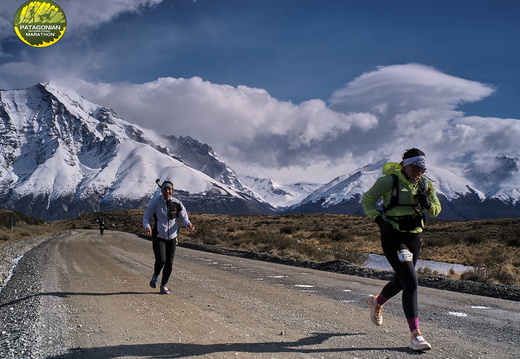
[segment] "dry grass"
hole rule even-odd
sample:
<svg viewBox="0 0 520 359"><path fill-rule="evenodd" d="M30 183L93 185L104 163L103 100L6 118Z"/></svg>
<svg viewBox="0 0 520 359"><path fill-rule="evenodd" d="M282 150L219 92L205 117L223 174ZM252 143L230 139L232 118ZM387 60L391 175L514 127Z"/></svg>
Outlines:
<svg viewBox="0 0 520 359"><path fill-rule="evenodd" d="M381 254L378 227L365 216L325 214L311 214L259 216L241 215L220 215L191 213L190 218L197 228L194 232L185 229L181 230L180 238L198 243L215 245L230 249L259 252L315 261L326 261L336 259L344 259L355 264L362 264L366 258L365 253ZM470 265L478 268L472 273L465 273L463 279L520 285L520 219L498 219L475 221L446 221L430 220L427 224L428 229L424 234L424 243L421 258L432 260ZM143 210L136 209L85 214L72 220L50 222L38 225L17 225L8 240L27 238L32 235L37 236L46 231L57 233L77 228L98 229L97 218L104 218L107 230L117 230L142 234L141 224ZM4 240L5 235L0 240L0 249ZM453 272L449 277L458 277Z"/></svg>
<svg viewBox="0 0 520 359"><path fill-rule="evenodd" d="M18 212L14 212L0 209L0 251L6 244L47 235L53 235L65 232L61 225L57 225L52 222L44 223L43 221L30 217Z"/></svg>

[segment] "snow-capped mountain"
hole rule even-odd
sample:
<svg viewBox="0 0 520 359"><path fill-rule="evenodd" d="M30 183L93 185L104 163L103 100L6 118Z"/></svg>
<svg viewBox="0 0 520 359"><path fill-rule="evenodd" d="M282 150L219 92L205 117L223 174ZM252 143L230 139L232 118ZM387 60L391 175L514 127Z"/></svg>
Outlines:
<svg viewBox="0 0 520 359"><path fill-rule="evenodd" d="M217 155L209 145L201 143L195 139L188 136L184 137L168 136L169 144L170 149L189 166L202 172L214 179L220 182L241 190L248 190L232 169L231 169L224 163L219 160Z"/></svg>
<svg viewBox="0 0 520 359"><path fill-rule="evenodd" d="M225 184L241 191L261 201L266 201L263 197L250 188L242 179L238 177L234 170L227 166L224 162L220 161L217 155L210 146L188 136L182 136L178 138L174 136L168 136L169 144L169 148L185 163L191 167L202 172L221 183Z"/></svg>
<svg viewBox="0 0 520 359"><path fill-rule="evenodd" d="M245 176L242 181L252 190L267 202L274 206L278 207L282 209L298 203L323 185L321 184L306 182L300 182L292 184L280 184L268 179L249 176Z"/></svg>
<svg viewBox="0 0 520 359"><path fill-rule="evenodd" d="M426 174L432 180L443 209L438 218L463 220L467 219L502 218L515 218L520 217L520 187L519 176L520 160L515 158L501 157L495 159L494 164L484 169L473 164L458 168L460 176L447 169L430 165ZM362 194L372 186L378 177L382 176L381 170L384 164L391 161L386 159L376 163L364 166L350 174L338 177L318 189L299 203L292 206L285 212L290 213L329 213L362 214L361 199Z"/></svg>
<svg viewBox="0 0 520 359"><path fill-rule="evenodd" d="M242 187L231 169L223 168L218 175L218 180L203 172L189 165L181 156L183 146L172 146L173 140L126 122L108 108L91 103L72 92L52 83L44 83L28 89L0 91L0 145L3 155L0 159L0 206L48 220L68 218L87 212L125 208L143 208L157 189L156 178L173 180L176 188L175 196L181 199L189 210L210 213L272 213L274 208ZM204 158L205 164L218 162L216 158ZM196 162L195 158L189 158L191 163Z"/></svg>
<svg viewBox="0 0 520 359"><path fill-rule="evenodd" d="M271 180L248 177L242 179L218 157L211 147L190 137L165 137L127 122L117 116L111 109L91 103L69 90L52 83L44 83L28 89L0 91L0 207L15 210L47 220L69 218L86 212L127 208L143 208L151 196L157 193L156 178L173 180L176 187L175 196L182 199L189 211L233 214L326 213L363 214L360 202L362 194L381 176L381 168L389 159L361 167L352 173L341 176L324 185L301 182L291 185L280 185ZM429 166L427 174L434 182L443 208L439 219L475 219L509 217L520 217L520 159L502 156L482 159L482 163L471 162L442 167Z"/></svg>

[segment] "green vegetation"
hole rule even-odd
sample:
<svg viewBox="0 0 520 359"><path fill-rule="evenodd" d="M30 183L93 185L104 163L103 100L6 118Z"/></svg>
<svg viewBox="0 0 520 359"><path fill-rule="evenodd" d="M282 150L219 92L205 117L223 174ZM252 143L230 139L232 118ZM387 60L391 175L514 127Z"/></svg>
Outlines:
<svg viewBox="0 0 520 359"><path fill-rule="evenodd" d="M180 240L217 246L228 249L257 252L306 260L323 261L342 259L355 264L362 264L366 259L366 253L382 254L377 226L364 216L325 214L269 215L260 216L240 215L220 215L191 213L190 218L196 226L196 230L181 229ZM448 273L447 277L520 286L520 219L497 219L476 221L451 221L429 220L423 237L424 243L421 258L438 261L463 264L473 266L475 270L462 274ZM7 240L19 240L32 237L69 231L73 229L98 229L97 219L103 218L106 224L105 229L137 233L142 233L141 227L143 210L138 209L92 213L86 214L70 220L41 223L30 223L31 219L20 217L13 230L2 221L4 217L0 211L0 226L6 227L0 240L0 249ZM424 275L442 275L422 268L419 272Z"/></svg>

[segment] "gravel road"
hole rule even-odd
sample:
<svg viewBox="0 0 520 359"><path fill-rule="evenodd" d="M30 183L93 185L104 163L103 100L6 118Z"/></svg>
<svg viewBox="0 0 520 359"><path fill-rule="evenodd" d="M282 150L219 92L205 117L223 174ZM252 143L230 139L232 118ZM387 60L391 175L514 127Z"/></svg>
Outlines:
<svg viewBox="0 0 520 359"><path fill-rule="evenodd" d="M434 348L429 352L417 353L407 349L408 333L399 298L393 298L385 307L383 327L376 327L370 321L364 299L367 294L376 294L385 282L380 280L218 254L178 247L171 282L172 295L162 295L148 286L153 260L150 242L136 235L109 231L102 236L96 231L80 231L73 234L35 240L3 249L0 264L0 278L4 281L8 274L5 258L18 258L23 250L33 246L19 261L10 280L0 293L0 358L45 358L49 359L84 358L281 358L406 358L418 356L433 358L517 358L520 354L520 307L518 301L508 300L423 287L419 290L420 312L423 333Z"/></svg>

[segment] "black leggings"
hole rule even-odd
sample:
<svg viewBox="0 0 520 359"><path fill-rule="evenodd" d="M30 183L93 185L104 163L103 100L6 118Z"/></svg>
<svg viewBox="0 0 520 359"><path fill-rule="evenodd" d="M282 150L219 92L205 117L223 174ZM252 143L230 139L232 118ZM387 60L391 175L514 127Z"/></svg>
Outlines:
<svg viewBox="0 0 520 359"><path fill-rule="evenodd" d="M420 252L422 241L421 234L405 233L393 229L391 230L386 230L381 233L381 242L383 251L388 261L395 272L394 277L390 282L386 284L381 293L384 298L389 299L396 295L402 290L402 303L404 312L407 319L418 317L418 303L417 299L418 287L418 282L415 267Z"/></svg>
<svg viewBox="0 0 520 359"><path fill-rule="evenodd" d="M154 276L158 277L162 269L163 271L163 275L161 281L161 286L166 285L172 272L173 265L173 261L176 248L176 240L165 240L160 238L154 237L152 241L153 243L153 249L155 257Z"/></svg>

